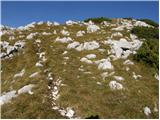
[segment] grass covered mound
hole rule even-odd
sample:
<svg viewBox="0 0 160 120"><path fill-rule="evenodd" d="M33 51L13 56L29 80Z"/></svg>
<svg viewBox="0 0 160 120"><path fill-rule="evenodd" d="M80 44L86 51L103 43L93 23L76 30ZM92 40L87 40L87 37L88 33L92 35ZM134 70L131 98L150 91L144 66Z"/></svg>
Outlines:
<svg viewBox="0 0 160 120"><path fill-rule="evenodd" d="M99 17L97 18L89 18L84 20L84 22L89 22L90 20L95 23L98 24L99 24L104 21L107 21L111 22L112 20L113 19L103 17Z"/></svg>

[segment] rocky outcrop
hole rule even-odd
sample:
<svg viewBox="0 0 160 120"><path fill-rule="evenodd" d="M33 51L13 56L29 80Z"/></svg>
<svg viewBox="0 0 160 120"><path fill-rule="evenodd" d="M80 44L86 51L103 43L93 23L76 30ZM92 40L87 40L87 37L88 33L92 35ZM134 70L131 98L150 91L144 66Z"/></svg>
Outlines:
<svg viewBox="0 0 160 120"><path fill-rule="evenodd" d="M5 41L1 41L0 43L1 47L4 51L0 53L0 58L3 58L1 59L12 57L14 53L17 53L20 49L24 48L25 42L21 41L14 42L16 43L12 46L10 45L9 44L9 43Z"/></svg>

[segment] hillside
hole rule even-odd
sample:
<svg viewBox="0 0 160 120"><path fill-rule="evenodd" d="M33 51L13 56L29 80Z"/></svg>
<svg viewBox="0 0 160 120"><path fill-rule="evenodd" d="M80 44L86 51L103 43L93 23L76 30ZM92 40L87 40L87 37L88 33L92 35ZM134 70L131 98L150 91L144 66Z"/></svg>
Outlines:
<svg viewBox="0 0 160 120"><path fill-rule="evenodd" d="M0 103L2 108L1 113L1 118L88 118L92 117L105 118L158 118L159 107L158 92L159 88L158 84L159 80L156 60L152 66L152 56L150 62L151 66L140 61L146 60L139 58L139 50L143 50L144 54L146 49L142 49L143 43L148 39L137 35L132 32L133 28L138 27L158 29L144 21L132 19L114 19L104 20L104 19L97 22L89 20L84 22L83 21L77 22L69 20L64 24L60 24L56 22L43 22L33 23L17 28L12 28L4 26L1 26L1 55L1 92ZM145 58L150 52L141 57ZM150 37L157 36L151 33ZM157 59L157 53L153 58ZM134 59L137 54L138 60Z"/></svg>

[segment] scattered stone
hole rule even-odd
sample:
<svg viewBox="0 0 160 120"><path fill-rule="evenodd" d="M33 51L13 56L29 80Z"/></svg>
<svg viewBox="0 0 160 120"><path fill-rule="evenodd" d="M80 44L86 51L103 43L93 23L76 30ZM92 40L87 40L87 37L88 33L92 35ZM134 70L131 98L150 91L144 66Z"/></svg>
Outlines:
<svg viewBox="0 0 160 120"><path fill-rule="evenodd" d="M154 105L154 112L158 112L158 108L156 102Z"/></svg>
<svg viewBox="0 0 160 120"><path fill-rule="evenodd" d="M82 35L85 34L85 31L78 31L76 34L77 38L78 37L84 36Z"/></svg>
<svg viewBox="0 0 160 120"><path fill-rule="evenodd" d="M75 112L69 107L67 107L66 112L66 116L70 118L72 118Z"/></svg>
<svg viewBox="0 0 160 120"><path fill-rule="evenodd" d="M87 25L94 25L94 23L90 20Z"/></svg>
<svg viewBox="0 0 160 120"><path fill-rule="evenodd" d="M128 67L126 67L126 71L129 71L131 69Z"/></svg>
<svg viewBox="0 0 160 120"><path fill-rule="evenodd" d="M104 81L107 76L108 78L108 72L103 72L101 75L103 79Z"/></svg>
<svg viewBox="0 0 160 120"><path fill-rule="evenodd" d="M122 54L123 54L121 58L126 59L127 59L129 55L133 53L132 51L128 50L124 51L123 52Z"/></svg>
<svg viewBox="0 0 160 120"><path fill-rule="evenodd" d="M66 25L70 25L77 24L77 22L71 20L67 20L69 21L66 21Z"/></svg>
<svg viewBox="0 0 160 120"><path fill-rule="evenodd" d="M2 57L6 56L6 53L2 52L0 54L0 58L4 58Z"/></svg>
<svg viewBox="0 0 160 120"><path fill-rule="evenodd" d="M57 106L52 107L53 110L58 110L60 108Z"/></svg>
<svg viewBox="0 0 160 120"><path fill-rule="evenodd" d="M138 50L141 46L143 42L138 40L134 40L132 43L131 41L132 47L131 49L134 50Z"/></svg>
<svg viewBox="0 0 160 120"><path fill-rule="evenodd" d="M112 34L111 37L111 38L116 37L123 37L123 34L119 32L116 32Z"/></svg>
<svg viewBox="0 0 160 120"><path fill-rule="evenodd" d="M28 77L31 78L37 76L39 73L40 72L36 72L32 74Z"/></svg>
<svg viewBox="0 0 160 120"><path fill-rule="evenodd" d="M17 92L13 90L14 91L12 91L6 93L1 96L0 97L0 105L2 105L9 102L12 98L17 97L16 93Z"/></svg>
<svg viewBox="0 0 160 120"><path fill-rule="evenodd" d="M51 89L50 85L49 87L48 85L48 89Z"/></svg>
<svg viewBox="0 0 160 120"><path fill-rule="evenodd" d="M101 23L105 25L104 26L108 27L110 24L109 22L105 21L104 21Z"/></svg>
<svg viewBox="0 0 160 120"><path fill-rule="evenodd" d="M7 52L6 52L8 55L13 51L17 49L13 46L10 46L10 44L7 48Z"/></svg>
<svg viewBox="0 0 160 120"><path fill-rule="evenodd" d="M37 23L37 25L41 25L45 23L42 21L41 21Z"/></svg>
<svg viewBox="0 0 160 120"><path fill-rule="evenodd" d="M88 33L92 33L95 32L100 29L97 25L88 25L87 30Z"/></svg>
<svg viewBox="0 0 160 120"><path fill-rule="evenodd" d="M64 57L65 60L68 60L70 58L68 57Z"/></svg>
<svg viewBox="0 0 160 120"><path fill-rule="evenodd" d="M0 41L0 44L4 50L6 48L9 46L9 43L5 41Z"/></svg>
<svg viewBox="0 0 160 120"><path fill-rule="evenodd" d="M44 67L42 66L44 65L39 62L37 62L35 66L40 67Z"/></svg>
<svg viewBox="0 0 160 120"><path fill-rule="evenodd" d="M78 68L79 71L83 72L85 70L82 68Z"/></svg>
<svg viewBox="0 0 160 120"><path fill-rule="evenodd" d="M34 28L36 23L34 22L31 23L25 26L22 26L18 27L18 30L29 30L30 28Z"/></svg>
<svg viewBox="0 0 160 120"><path fill-rule="evenodd" d="M92 72L88 71L89 72L84 72L84 74L92 74Z"/></svg>
<svg viewBox="0 0 160 120"><path fill-rule="evenodd" d="M134 55L138 53L135 51L132 52Z"/></svg>
<svg viewBox="0 0 160 120"><path fill-rule="evenodd" d="M94 54L90 54L86 55L86 58L91 59L97 58L96 57L96 55Z"/></svg>
<svg viewBox="0 0 160 120"><path fill-rule="evenodd" d="M158 81L159 80L159 76L156 72L155 77Z"/></svg>
<svg viewBox="0 0 160 120"><path fill-rule="evenodd" d="M64 55L68 53L68 51L64 51L62 54Z"/></svg>
<svg viewBox="0 0 160 120"><path fill-rule="evenodd" d="M147 117L148 116L152 113L151 112L150 108L146 106L144 109L144 113Z"/></svg>
<svg viewBox="0 0 160 120"><path fill-rule="evenodd" d="M57 37L55 41L57 42L66 43L73 41L72 38L68 37L65 37L61 38Z"/></svg>
<svg viewBox="0 0 160 120"><path fill-rule="evenodd" d="M37 43L41 43L41 41L42 40L38 39L34 41Z"/></svg>
<svg viewBox="0 0 160 120"><path fill-rule="evenodd" d="M56 35L57 33L55 29L53 33L54 34Z"/></svg>
<svg viewBox="0 0 160 120"><path fill-rule="evenodd" d="M57 22L54 22L53 24L54 26L58 26L61 25Z"/></svg>
<svg viewBox="0 0 160 120"><path fill-rule="evenodd" d="M120 23L122 27L128 29L126 30L131 30L133 28L132 21L130 20L122 19L121 18Z"/></svg>
<svg viewBox="0 0 160 120"><path fill-rule="evenodd" d="M89 50L93 50L99 48L100 47L99 43L95 42L97 41L94 41L90 42L86 42L83 44L81 44L77 47L76 48L77 51Z"/></svg>
<svg viewBox="0 0 160 120"><path fill-rule="evenodd" d="M149 25L144 22L140 21L136 21L134 25L135 26L141 26L146 27L150 27L150 25Z"/></svg>
<svg viewBox="0 0 160 120"><path fill-rule="evenodd" d="M34 93L30 90L36 85L30 84L28 85L27 85L18 90L18 94L27 93L32 95Z"/></svg>
<svg viewBox="0 0 160 120"><path fill-rule="evenodd" d="M132 34L130 34L131 41L132 40L136 40L138 37L136 35Z"/></svg>
<svg viewBox="0 0 160 120"><path fill-rule="evenodd" d="M16 38L14 36L10 36L9 39L10 40L14 40Z"/></svg>
<svg viewBox="0 0 160 120"><path fill-rule="evenodd" d="M113 69L113 67L109 59L102 59L94 62L97 64L98 64L98 69L104 70L109 69Z"/></svg>
<svg viewBox="0 0 160 120"><path fill-rule="evenodd" d="M101 53L105 52L105 49L98 49L98 51L103 52Z"/></svg>
<svg viewBox="0 0 160 120"><path fill-rule="evenodd" d="M77 47L77 46L81 44L78 42L74 42L69 44L68 44L67 48L70 49Z"/></svg>
<svg viewBox="0 0 160 120"><path fill-rule="evenodd" d="M109 86L112 90L119 90L123 89L123 85L119 83L116 81L110 81Z"/></svg>
<svg viewBox="0 0 160 120"><path fill-rule="evenodd" d="M69 36L71 34L67 31L63 30L62 29L61 34L65 36Z"/></svg>
<svg viewBox="0 0 160 120"><path fill-rule="evenodd" d="M133 50L135 55L135 50L139 49L139 48L142 44L142 42L138 40L134 40L133 42L128 42L126 39L122 38L118 41L109 39L109 40L104 43L108 43L110 45L111 49L112 50L108 52L112 53L112 55L115 55L116 59L121 58L126 59L129 55L133 53Z"/></svg>
<svg viewBox="0 0 160 120"><path fill-rule="evenodd" d="M102 83L101 82L97 82L97 85L102 85Z"/></svg>
<svg viewBox="0 0 160 120"><path fill-rule="evenodd" d="M79 60L82 62L84 62L88 64L92 64L93 62L92 61L87 59L87 58L84 57Z"/></svg>
<svg viewBox="0 0 160 120"><path fill-rule="evenodd" d="M14 78L18 77L22 77L24 75L25 71L25 69L22 69L20 72L14 75Z"/></svg>
<svg viewBox="0 0 160 120"><path fill-rule="evenodd" d="M114 79L119 81L123 81L125 79L123 77L119 76L114 76Z"/></svg>
<svg viewBox="0 0 160 120"><path fill-rule="evenodd" d="M42 35L51 35L51 33L43 32Z"/></svg>
<svg viewBox="0 0 160 120"><path fill-rule="evenodd" d="M48 73L47 79L49 80L53 80L52 73Z"/></svg>
<svg viewBox="0 0 160 120"><path fill-rule="evenodd" d="M18 40L20 41L15 42L14 47L14 48L18 49L18 48L22 49L24 47L25 43L25 42Z"/></svg>
<svg viewBox="0 0 160 120"><path fill-rule="evenodd" d="M58 91L59 92L58 90L54 90L53 92L52 90L52 98L53 100L57 100L59 97Z"/></svg>
<svg viewBox="0 0 160 120"><path fill-rule="evenodd" d="M122 63L125 65L135 65L133 64L135 63L130 60L126 60Z"/></svg>
<svg viewBox="0 0 160 120"><path fill-rule="evenodd" d="M119 26L115 28L110 29L112 30L115 31L123 31L124 30L124 26Z"/></svg>
<svg viewBox="0 0 160 120"><path fill-rule="evenodd" d="M64 110L59 109L58 111L59 111L62 116L65 116L66 115L66 111Z"/></svg>
<svg viewBox="0 0 160 120"><path fill-rule="evenodd" d="M48 20L46 24L49 26L53 25L53 23L49 21Z"/></svg>
<svg viewBox="0 0 160 120"><path fill-rule="evenodd" d="M39 33L35 32L37 33L31 33L25 38L30 40L33 39L33 37L34 37Z"/></svg>
<svg viewBox="0 0 160 120"><path fill-rule="evenodd" d="M39 56L39 58L41 62L44 62L48 59L45 58L45 54L47 53L43 52L40 52L42 53L37 53Z"/></svg>
<svg viewBox="0 0 160 120"><path fill-rule="evenodd" d="M133 73L133 78L137 80L138 79L142 77L141 75L136 75L134 71Z"/></svg>
<svg viewBox="0 0 160 120"><path fill-rule="evenodd" d="M115 45L111 47L111 53L115 54L116 59L117 58L120 58L123 52L123 51L119 46Z"/></svg>

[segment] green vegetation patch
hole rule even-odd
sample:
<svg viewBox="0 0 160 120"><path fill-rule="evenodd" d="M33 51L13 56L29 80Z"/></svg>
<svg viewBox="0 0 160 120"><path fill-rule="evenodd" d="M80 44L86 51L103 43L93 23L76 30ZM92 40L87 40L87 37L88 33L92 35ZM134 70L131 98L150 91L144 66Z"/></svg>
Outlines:
<svg viewBox="0 0 160 120"><path fill-rule="evenodd" d="M136 34L139 38L144 38L146 39L141 47L137 52L138 53L133 56L134 60L140 61L153 67L156 71L159 70L159 30L157 28L145 27L135 27L132 29L132 33Z"/></svg>
<svg viewBox="0 0 160 120"><path fill-rule="evenodd" d="M159 39L159 30L157 28L147 27L142 27L136 26L138 27L134 27L131 32L134 34L136 34L139 38L152 39Z"/></svg>
<svg viewBox="0 0 160 120"><path fill-rule="evenodd" d="M158 69L159 63L159 50L158 52L159 48L159 41L155 39L150 39L145 41L144 41L143 45L141 47L137 52L138 53L134 55L134 59L138 61L142 61L150 65L156 69L158 70L159 68Z"/></svg>
<svg viewBox="0 0 160 120"><path fill-rule="evenodd" d="M104 21L108 21L111 22L112 20L113 19L103 17L100 17L96 18L89 18L84 20L84 22L89 22L91 20L93 22L98 24Z"/></svg>

